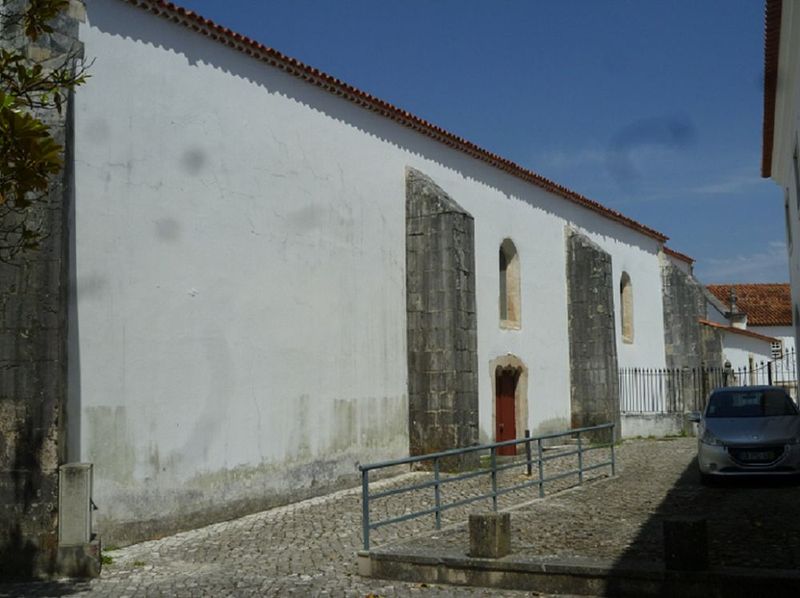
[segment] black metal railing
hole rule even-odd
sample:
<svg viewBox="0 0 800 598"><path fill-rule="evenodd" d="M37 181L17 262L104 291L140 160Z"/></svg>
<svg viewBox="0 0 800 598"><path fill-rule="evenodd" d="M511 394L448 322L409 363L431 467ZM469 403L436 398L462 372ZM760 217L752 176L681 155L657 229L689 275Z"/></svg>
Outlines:
<svg viewBox="0 0 800 598"><path fill-rule="evenodd" d="M612 477L615 472L614 423L574 429L562 432L518 439L457 449L358 466L362 477L362 526L364 550L369 550L371 531L377 528L433 514L435 528L440 530L443 511L478 501L491 499L493 511L498 509L498 497L516 490L534 486L538 487L538 496L543 497L546 483L576 475L578 483L583 484L585 472L604 467L610 467ZM404 465L417 465L427 461L432 465L433 479L419 483L393 488L370 494L369 472ZM375 500L431 488L430 502L428 507L379 520L371 520L371 504ZM481 476L489 476L491 484L489 492L454 500L448 502L442 490L445 486ZM489 467L442 477L441 466L443 461L451 461L469 453L489 453ZM500 487L498 481L498 473L525 466L529 478L523 482ZM577 467L545 476L544 469L545 462L577 455ZM498 449L521 446L524 450L524 458L515 460L510 463L498 461ZM574 437L575 445L546 455L544 442L556 439ZM583 458L587 453L601 449L610 449L609 460L589 463ZM609 442L588 441L588 437L595 438L602 431Z"/></svg>
<svg viewBox="0 0 800 598"><path fill-rule="evenodd" d="M772 360L751 363L747 366L737 368L704 366L692 368L619 368L620 409L623 414L648 414L681 413L703 409L708 395L713 389L726 386L774 385L783 387L796 401L798 397L797 362L794 350L789 350Z"/></svg>

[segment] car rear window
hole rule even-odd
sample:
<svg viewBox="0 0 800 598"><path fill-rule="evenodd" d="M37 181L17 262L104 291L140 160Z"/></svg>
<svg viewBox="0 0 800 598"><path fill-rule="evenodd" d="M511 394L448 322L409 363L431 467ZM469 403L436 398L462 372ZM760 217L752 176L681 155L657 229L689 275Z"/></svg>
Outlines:
<svg viewBox="0 0 800 598"><path fill-rule="evenodd" d="M710 398L705 417L710 418L759 417L794 415L798 413L797 408L791 398L783 392L770 390L766 391L727 391L714 393Z"/></svg>

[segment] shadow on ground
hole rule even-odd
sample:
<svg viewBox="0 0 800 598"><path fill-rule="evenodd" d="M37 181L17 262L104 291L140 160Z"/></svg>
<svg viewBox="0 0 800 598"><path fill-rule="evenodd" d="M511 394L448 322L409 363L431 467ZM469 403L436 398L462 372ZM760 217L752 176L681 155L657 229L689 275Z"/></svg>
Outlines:
<svg viewBox="0 0 800 598"><path fill-rule="evenodd" d="M72 580L61 580L57 581L45 581L37 582L33 581L13 583L0 582L0 598L16 598L55 597L71 595L89 590L90 586L88 581Z"/></svg>
<svg viewBox="0 0 800 598"><path fill-rule="evenodd" d="M663 521L672 517L701 516L707 519L710 568L733 567L797 570L800 566L800 518L796 517L797 504L800 499L800 477L769 477L725 478L707 485L701 483L696 457L686 468L653 514L639 530L636 537L613 565L621 571L634 568L644 560L651 560L653 555L660 555L663 564ZM607 593L612 596L621 592L611 577Z"/></svg>

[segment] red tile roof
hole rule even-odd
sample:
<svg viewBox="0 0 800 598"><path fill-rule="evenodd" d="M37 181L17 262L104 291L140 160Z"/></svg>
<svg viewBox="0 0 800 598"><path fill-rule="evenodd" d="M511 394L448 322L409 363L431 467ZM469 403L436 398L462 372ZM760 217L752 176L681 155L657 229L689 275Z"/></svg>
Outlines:
<svg viewBox="0 0 800 598"><path fill-rule="evenodd" d="M790 285L787 283L765 284L707 285L708 290L721 301L729 309L730 291L731 287L735 287L737 308L747 314L747 322L749 326L792 326L792 307Z"/></svg>
<svg viewBox="0 0 800 598"><path fill-rule="evenodd" d="M736 328L732 326L728 326L707 320L703 319L698 319L699 323L708 326L721 329L727 332L737 334L754 338L768 342L777 342L779 339L754 332L746 329Z"/></svg>
<svg viewBox="0 0 800 598"><path fill-rule="evenodd" d="M471 142L321 71L247 37L237 33L197 14L165 0L123 0L186 27L211 39L280 69L336 95L397 122L457 150L604 216L661 242L667 241L668 237L657 231L597 202L518 165Z"/></svg>
<svg viewBox="0 0 800 598"><path fill-rule="evenodd" d="M687 255L672 249L666 246L662 246L665 253L673 257L688 263L688 264L692 265L695 261L694 259Z"/></svg>
<svg viewBox="0 0 800 598"><path fill-rule="evenodd" d="M767 178L771 176L772 168L772 153L774 138L774 124L778 71L782 8L782 0L766 0L765 12L764 95L762 138L762 162L761 171L762 177Z"/></svg>

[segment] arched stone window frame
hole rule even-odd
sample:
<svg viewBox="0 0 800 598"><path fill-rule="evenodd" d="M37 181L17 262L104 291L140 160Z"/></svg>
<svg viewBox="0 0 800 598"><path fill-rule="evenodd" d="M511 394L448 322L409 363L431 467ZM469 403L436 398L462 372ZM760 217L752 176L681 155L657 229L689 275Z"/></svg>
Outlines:
<svg viewBox="0 0 800 598"><path fill-rule="evenodd" d="M624 270L620 278L620 311L621 335L623 343L630 344L634 343L634 307L633 288L630 275Z"/></svg>
<svg viewBox="0 0 800 598"><path fill-rule="evenodd" d="M499 249L499 262L498 266L499 280L499 309L500 327L506 329L521 329L521 291L520 258L516 246L510 238L506 238L502 242Z"/></svg>

